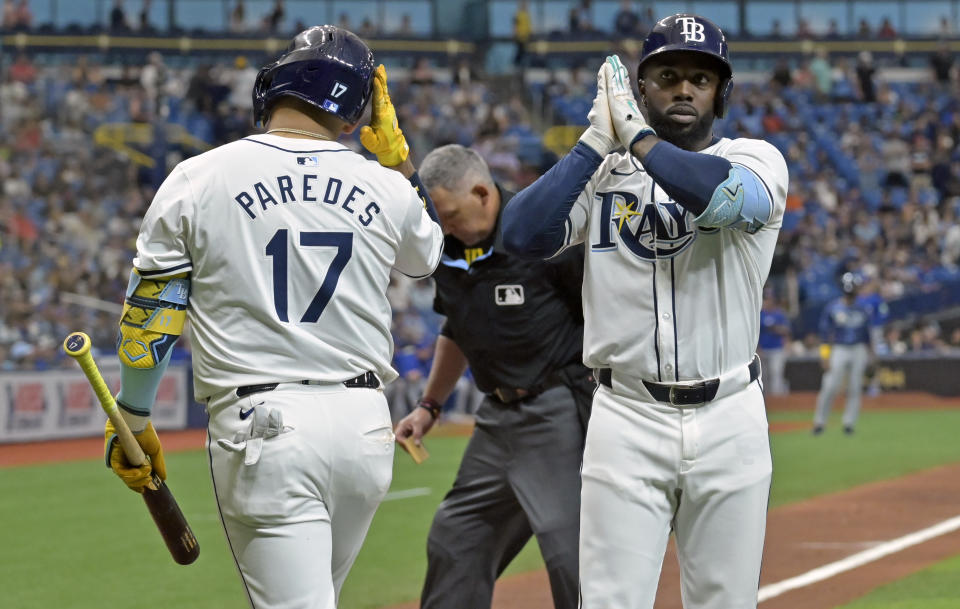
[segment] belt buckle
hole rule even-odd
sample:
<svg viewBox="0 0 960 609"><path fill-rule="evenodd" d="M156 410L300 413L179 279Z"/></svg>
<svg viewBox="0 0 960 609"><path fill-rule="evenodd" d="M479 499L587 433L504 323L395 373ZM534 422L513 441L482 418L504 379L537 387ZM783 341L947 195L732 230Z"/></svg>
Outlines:
<svg viewBox="0 0 960 609"><path fill-rule="evenodd" d="M705 387L703 383L699 383L691 386L675 385L670 385L669 395L670 403L675 406L696 406L705 404ZM691 401L694 397L696 391L696 401Z"/></svg>

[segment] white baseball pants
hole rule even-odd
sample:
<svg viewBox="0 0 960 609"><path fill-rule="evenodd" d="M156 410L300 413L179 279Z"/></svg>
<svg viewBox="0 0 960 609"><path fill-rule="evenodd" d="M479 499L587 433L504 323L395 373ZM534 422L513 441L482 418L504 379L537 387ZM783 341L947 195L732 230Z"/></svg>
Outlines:
<svg viewBox="0 0 960 609"><path fill-rule="evenodd" d="M582 609L652 609L670 530L675 532L682 578L682 596L685 609L756 609L772 465L765 409L760 384L752 381L745 389L698 407L678 407L615 394L603 385L595 393L587 434L582 473L580 558L581 604Z"/></svg>
<svg viewBox="0 0 960 609"><path fill-rule="evenodd" d="M215 494L224 529L252 608L257 609L334 609L344 580L360 549L375 512L391 483L394 443L390 415L382 390L345 387L341 384L307 385L284 383L274 390L237 398L233 391L209 401L208 449Z"/></svg>

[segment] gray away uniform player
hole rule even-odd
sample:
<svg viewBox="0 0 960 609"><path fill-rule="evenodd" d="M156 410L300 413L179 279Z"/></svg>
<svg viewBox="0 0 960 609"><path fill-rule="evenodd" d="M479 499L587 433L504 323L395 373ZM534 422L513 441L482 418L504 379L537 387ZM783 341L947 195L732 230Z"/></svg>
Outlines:
<svg viewBox="0 0 960 609"><path fill-rule="evenodd" d="M859 280L853 275L847 272L842 279L843 296L827 305L821 316L820 327L824 371L814 417L813 435L823 433L835 396L846 383L847 399L842 422L844 431L848 436L854 433L859 414L865 373L872 354L871 341L872 312L867 304L857 299Z"/></svg>
<svg viewBox="0 0 960 609"><path fill-rule="evenodd" d="M358 553L373 516L391 483L394 438L382 384L393 381L391 315L386 293L391 268L417 278L431 274L442 253L442 230L429 216L414 187L401 174L364 159L335 140L354 129L371 94L374 69L372 52L354 34L331 26L319 26L298 34L281 60L260 70L254 94L255 119L266 122L267 133L236 141L180 163L160 187L144 219L137 242L134 279L128 294L128 310L185 310L193 332L195 397L207 403L210 470L220 517L251 606L257 609L334 609L344 579ZM125 313L121 328L121 358L129 351L119 400L136 430L143 428L175 335L145 316ZM149 366L132 367L148 359L136 349L150 340Z"/></svg>
<svg viewBox="0 0 960 609"><path fill-rule="evenodd" d="M783 156L769 143L752 139L719 139L712 136L713 116L721 116L732 83L725 38L715 24L696 15L675 15L659 21L645 40L638 74L640 102L634 98L628 74L616 56L609 57L598 75L598 93L589 116L590 126L570 153L509 203L503 214L503 239L508 251L524 256L549 257L579 242L585 244L584 309L584 361L598 377L582 465L580 563L582 609L651 609L670 531L675 531L686 609L742 609L756 606L772 465L756 351L763 284L768 274L784 210L788 177ZM613 153L622 143L626 154Z"/></svg>

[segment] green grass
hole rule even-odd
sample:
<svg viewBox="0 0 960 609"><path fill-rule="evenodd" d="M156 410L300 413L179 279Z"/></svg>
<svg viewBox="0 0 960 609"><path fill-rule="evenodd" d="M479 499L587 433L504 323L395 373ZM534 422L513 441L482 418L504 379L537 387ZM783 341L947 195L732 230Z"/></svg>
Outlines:
<svg viewBox="0 0 960 609"><path fill-rule="evenodd" d="M953 558L939 563L908 577L880 587L863 597L838 609L957 609L960 605L960 554Z"/></svg>
<svg viewBox="0 0 960 609"><path fill-rule="evenodd" d="M839 415L832 416L824 434L815 437L810 434L810 416L805 413L773 413L770 421L802 421L805 425L800 431L772 434L774 470L771 494L771 507L777 506L879 480L897 477L920 470L960 460L960 445L957 441L957 431L960 427L960 410L910 411L877 410L863 413L853 436L843 435Z"/></svg>
<svg viewBox="0 0 960 609"><path fill-rule="evenodd" d="M168 454L171 486L201 543L201 556L196 564L185 567L172 563L139 497L127 491L98 460L0 469L0 540L5 551L0 554L3 608L18 609L123 609L148 605L203 609L241 608L247 605L216 514L204 451ZM865 413L854 437L843 436L835 422L822 437L812 438L806 425L802 431L772 436L775 465L772 504L776 506L868 482L960 460L960 451L955 438L960 422L960 411L901 412L883 411ZM437 437L426 440L432 457L423 465L415 466L406 454L398 451L392 492L429 487L430 494L385 502L377 513L370 534L343 591L341 609L368 609L417 598L425 570L425 539L435 508L452 482L467 439ZM509 568L511 573L534 570L541 565L536 545L531 543ZM957 560L925 573L927 581L957 579ZM960 591L945 604L923 604L923 609L960 608ZM870 605L854 605L849 609L902 609L921 605ZM774 413L772 420L809 420L805 413ZM903 599L925 597L904 592Z"/></svg>

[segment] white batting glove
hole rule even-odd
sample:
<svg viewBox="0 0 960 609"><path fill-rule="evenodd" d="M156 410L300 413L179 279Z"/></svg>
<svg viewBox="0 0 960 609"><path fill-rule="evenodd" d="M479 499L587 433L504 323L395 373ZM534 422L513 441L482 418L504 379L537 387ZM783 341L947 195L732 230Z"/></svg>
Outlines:
<svg viewBox="0 0 960 609"><path fill-rule="evenodd" d="M593 102L593 106L587 116L590 125L579 139L595 151L603 158L618 147L608 102L607 85L608 79L606 75L611 67L605 62L597 74L597 94Z"/></svg>
<svg viewBox="0 0 960 609"><path fill-rule="evenodd" d="M638 106L632 90L628 71L616 54L607 57L604 65L607 82L606 87L609 106L609 114L619 141L629 153L632 144L646 135L655 135L655 131L648 125Z"/></svg>

